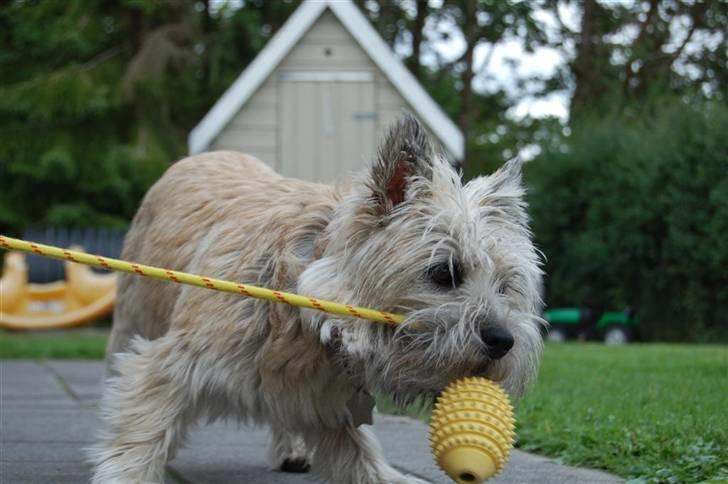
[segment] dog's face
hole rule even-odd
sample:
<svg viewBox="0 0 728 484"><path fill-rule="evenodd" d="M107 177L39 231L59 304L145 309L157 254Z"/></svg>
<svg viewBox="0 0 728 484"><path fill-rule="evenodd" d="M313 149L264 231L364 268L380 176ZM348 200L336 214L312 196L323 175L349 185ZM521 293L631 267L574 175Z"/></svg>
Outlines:
<svg viewBox="0 0 728 484"><path fill-rule="evenodd" d="M383 324L344 319L321 313L306 312L306 318L330 349L333 362L358 385L391 395L402 404L423 396L434 396L450 382L463 376L480 375L499 381L513 394L521 394L536 371L541 349L540 314L541 261L531 241L520 178L520 165L514 161L490 176L478 178L464 185L450 164L434 151L423 128L409 116L393 127L379 151L378 159L339 207L329 227L324 255L305 270L298 283L301 293L408 315L406 321L395 328Z"/></svg>

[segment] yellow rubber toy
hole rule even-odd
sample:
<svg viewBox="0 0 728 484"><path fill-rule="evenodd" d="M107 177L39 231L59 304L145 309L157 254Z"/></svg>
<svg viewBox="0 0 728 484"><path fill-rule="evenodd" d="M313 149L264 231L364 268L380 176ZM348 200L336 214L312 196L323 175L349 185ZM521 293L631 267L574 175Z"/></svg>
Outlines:
<svg viewBox="0 0 728 484"><path fill-rule="evenodd" d="M433 411L430 424L430 441L435 459L440 468L456 482L460 484L478 483L490 478L502 471L513 447L514 431L514 423L513 410L507 395L500 386L484 378L474 377L459 380L449 385L438 398Z"/></svg>

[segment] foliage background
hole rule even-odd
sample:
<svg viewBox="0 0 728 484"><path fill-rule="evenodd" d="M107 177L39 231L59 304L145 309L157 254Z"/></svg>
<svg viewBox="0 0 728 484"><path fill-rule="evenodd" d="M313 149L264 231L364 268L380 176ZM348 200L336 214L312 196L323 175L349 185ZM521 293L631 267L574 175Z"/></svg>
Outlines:
<svg viewBox="0 0 728 484"><path fill-rule="evenodd" d="M629 306L639 310L648 339L702 340L728 337L728 87L727 2L552 0L525 2L489 0L357 0L361 8L410 69L467 135L466 178L489 172L517 153L530 153L526 174L536 241L547 257L545 299L549 305L588 305L617 309ZM30 226L124 227L145 191L172 161L185 154L185 136L297 6L297 1L246 0L242 2L166 0L66 1L11 0L0 5L0 233L18 234ZM514 75L511 89L492 83L490 59L496 46L520 38L527 53L544 46L559 50L567 61L551 75ZM524 96L543 97L564 92L570 97L569 119L514 117L513 108ZM462 39L463 47L456 57L444 58L434 47L453 36ZM568 11L577 12L575 25L563 17Z"/></svg>

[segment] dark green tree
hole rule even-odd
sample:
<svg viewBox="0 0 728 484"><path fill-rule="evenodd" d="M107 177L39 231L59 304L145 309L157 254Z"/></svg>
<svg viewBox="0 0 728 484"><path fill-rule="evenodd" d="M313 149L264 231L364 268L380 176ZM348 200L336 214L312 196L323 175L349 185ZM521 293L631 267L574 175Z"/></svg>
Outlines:
<svg viewBox="0 0 728 484"><path fill-rule="evenodd" d="M88 0L70 0L66 2L10 1L0 5L0 232L15 232L32 225L93 226L126 225L144 192L170 162L186 153L186 134L295 8L296 2L247 1L242 9L210 11L209 2L194 3L182 0L99 2Z"/></svg>
<svg viewBox="0 0 728 484"><path fill-rule="evenodd" d="M725 244L717 240L718 232L727 222L724 207L728 169L728 140L724 135L728 113L726 82L728 39L723 28L728 12L728 2L680 2L661 0L630 4L587 1L549 3L558 23L557 33L548 40L553 45L565 45L571 60L546 87L573 90L567 135L555 129L551 140L540 145L545 151L528 166L532 213L537 239L548 258L547 300L550 305L587 305L616 309L629 306L639 309L646 336L661 339L693 339L728 334L725 285ZM578 6L581 17L577 29L569 28L559 14L559 5Z"/></svg>

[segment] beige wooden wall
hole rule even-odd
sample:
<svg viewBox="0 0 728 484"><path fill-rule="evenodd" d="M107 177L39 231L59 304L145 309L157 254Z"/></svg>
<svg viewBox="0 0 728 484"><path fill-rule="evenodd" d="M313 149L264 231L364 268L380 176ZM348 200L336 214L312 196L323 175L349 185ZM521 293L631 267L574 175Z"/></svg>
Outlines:
<svg viewBox="0 0 728 484"><path fill-rule="evenodd" d="M283 174L321 181L329 181L346 177L351 170L363 166L371 157L384 129L400 115L404 109L411 109L395 88L333 14L327 10L322 15L212 143L209 149L230 149L247 152L261 159ZM311 112L297 112L294 120L281 120L284 110L281 105L283 73L311 72L370 72L373 77L375 114L372 118L374 139L368 149L353 147L359 151L346 153L347 162L332 166L331 161L325 162L326 168L307 166L311 157L303 157L302 164L292 171L290 161L283 162L287 152L298 148L287 144L281 135L283 122L304 126L319 122Z"/></svg>

